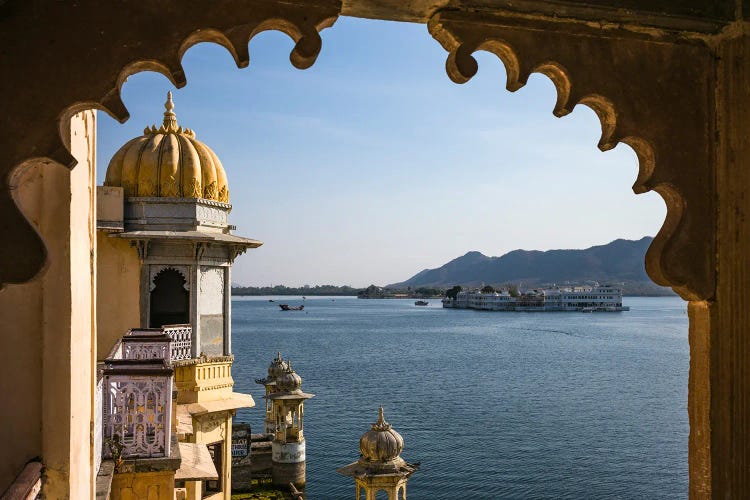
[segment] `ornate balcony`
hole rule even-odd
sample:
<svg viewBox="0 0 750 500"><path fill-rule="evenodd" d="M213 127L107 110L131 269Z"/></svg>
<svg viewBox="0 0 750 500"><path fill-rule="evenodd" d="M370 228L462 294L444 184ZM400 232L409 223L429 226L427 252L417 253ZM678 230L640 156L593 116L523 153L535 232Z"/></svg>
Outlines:
<svg viewBox="0 0 750 500"><path fill-rule="evenodd" d="M118 342L103 363L102 393L103 425L103 456L109 458L154 458L169 457L171 449L171 420L173 373L169 357L170 338L157 331L132 330Z"/></svg>

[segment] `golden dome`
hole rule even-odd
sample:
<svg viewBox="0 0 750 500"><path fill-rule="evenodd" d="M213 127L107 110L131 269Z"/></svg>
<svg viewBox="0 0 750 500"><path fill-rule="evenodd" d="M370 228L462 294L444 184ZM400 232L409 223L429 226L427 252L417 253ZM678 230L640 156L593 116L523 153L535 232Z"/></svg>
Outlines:
<svg viewBox="0 0 750 500"><path fill-rule="evenodd" d="M277 357L273 359L272 363L269 365L268 372L268 379L271 381L275 381L279 377L286 371L288 367L288 363L281 358L280 352L277 352Z"/></svg>
<svg viewBox="0 0 750 500"><path fill-rule="evenodd" d="M379 417L377 422L371 426L371 429L363 434L360 439L360 450L363 461L382 463L393 461L402 461L399 455L403 449L404 443L402 436L392 428L390 424L384 420L384 414L382 405L379 410Z"/></svg>
<svg viewBox="0 0 750 500"><path fill-rule="evenodd" d="M229 194L226 174L221 163L215 153L207 146L196 139L194 131L178 126L174 110L171 91L169 91L165 105L164 121L161 127L147 127L144 131L144 135L131 140L121 147L111 160L107 169L104 185L123 187L125 197L169 197L200 198L229 203Z"/></svg>
<svg viewBox="0 0 750 500"><path fill-rule="evenodd" d="M302 381L301 377L292 369L290 360L287 360L286 365L281 374L276 377L276 387L282 392L286 392L291 393L300 392Z"/></svg>

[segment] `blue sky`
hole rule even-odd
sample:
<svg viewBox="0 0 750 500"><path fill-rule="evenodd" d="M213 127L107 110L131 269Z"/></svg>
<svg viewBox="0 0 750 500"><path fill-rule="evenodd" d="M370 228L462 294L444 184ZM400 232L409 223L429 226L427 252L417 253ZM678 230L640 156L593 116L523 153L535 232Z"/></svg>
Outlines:
<svg viewBox="0 0 750 500"><path fill-rule="evenodd" d="M142 133L144 126L161 123L166 91L172 90L179 124L190 128L217 153L227 171L236 233L264 241L264 246L237 259L232 281L245 285L384 284L404 280L422 269L436 267L473 249L494 256L515 249L583 248L621 238L635 239L658 232L665 215L664 203L656 193L635 196L630 188L637 175L637 157L626 144L602 154L596 147L601 129L595 113L582 105L561 120L552 115L556 95L552 83L543 75L533 75L526 87L514 93L506 92L504 65L492 54L478 53L479 73L465 85L453 84L444 72L446 52L429 35L424 25L343 18L322 33L323 49L314 67L300 72L288 62L293 42L282 33L262 33L250 42L251 67L238 70L228 52L218 46L204 43L189 50L183 60L189 85L176 91L167 79L155 73L134 74L123 87L123 99L132 116L124 126L99 112L98 182L102 183L110 157L128 140Z"/></svg>

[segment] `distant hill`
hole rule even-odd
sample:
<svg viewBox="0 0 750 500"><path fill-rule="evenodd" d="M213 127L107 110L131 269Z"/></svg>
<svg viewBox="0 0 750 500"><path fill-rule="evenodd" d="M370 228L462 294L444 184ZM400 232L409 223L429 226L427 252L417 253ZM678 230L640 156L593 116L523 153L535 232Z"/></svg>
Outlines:
<svg viewBox="0 0 750 500"><path fill-rule="evenodd" d="M645 237L636 241L619 239L607 244L580 250L560 250L538 251L515 250L499 257L489 257L477 251L470 252L435 269L425 269L404 282L390 284L387 288L402 289L420 287L446 288L458 284L464 286L516 284L523 283L524 287L546 284L581 283L595 281L605 284L622 283L625 294L642 295L672 295L672 290L653 284L645 272L644 261L646 251L653 238Z"/></svg>

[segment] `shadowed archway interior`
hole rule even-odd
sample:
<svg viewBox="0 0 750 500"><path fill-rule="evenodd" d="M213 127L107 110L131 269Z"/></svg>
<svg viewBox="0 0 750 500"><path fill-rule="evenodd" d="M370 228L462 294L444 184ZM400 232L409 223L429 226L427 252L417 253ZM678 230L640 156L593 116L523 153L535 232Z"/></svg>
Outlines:
<svg viewBox="0 0 750 500"><path fill-rule="evenodd" d="M150 307L149 326L155 328L171 324L184 324L189 323L189 293L184 287L186 280L177 270L169 268L160 272L154 279L155 288L150 293Z"/></svg>

